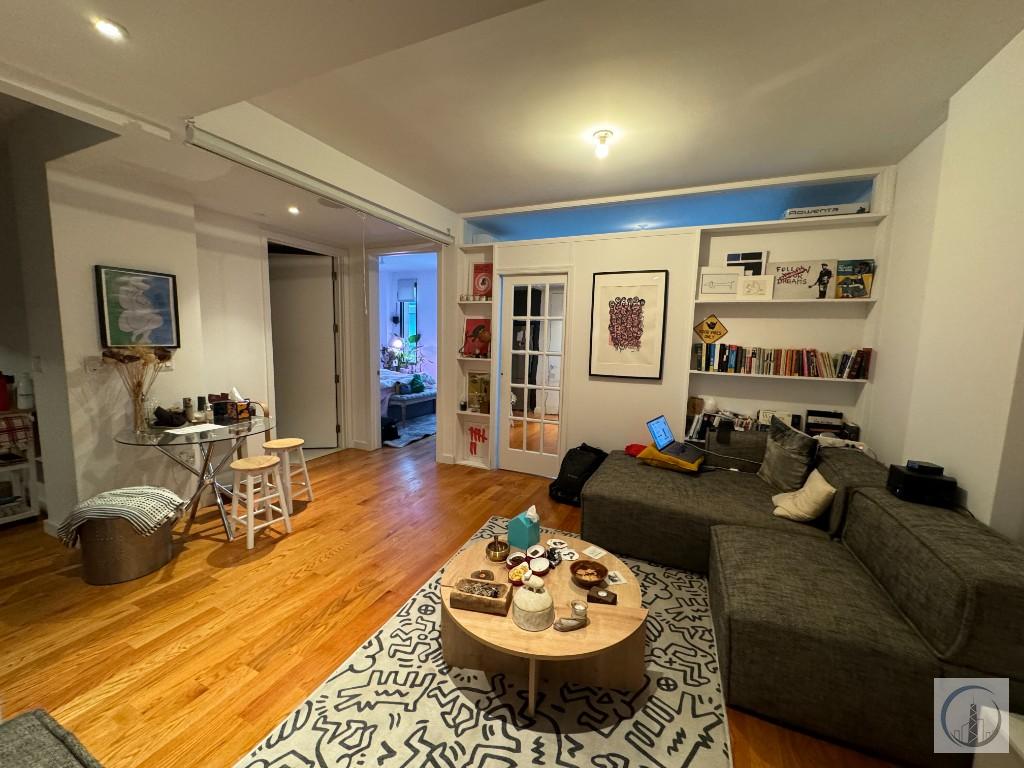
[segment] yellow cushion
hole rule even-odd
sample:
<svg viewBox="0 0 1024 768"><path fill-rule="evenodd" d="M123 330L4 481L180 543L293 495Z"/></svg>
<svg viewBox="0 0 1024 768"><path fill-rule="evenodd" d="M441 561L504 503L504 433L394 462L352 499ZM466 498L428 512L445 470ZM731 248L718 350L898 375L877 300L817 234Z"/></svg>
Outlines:
<svg viewBox="0 0 1024 768"><path fill-rule="evenodd" d="M703 460L703 453L699 454L691 462L680 457L663 453L657 449L652 442L637 456L638 460L649 465L678 472L697 473Z"/></svg>

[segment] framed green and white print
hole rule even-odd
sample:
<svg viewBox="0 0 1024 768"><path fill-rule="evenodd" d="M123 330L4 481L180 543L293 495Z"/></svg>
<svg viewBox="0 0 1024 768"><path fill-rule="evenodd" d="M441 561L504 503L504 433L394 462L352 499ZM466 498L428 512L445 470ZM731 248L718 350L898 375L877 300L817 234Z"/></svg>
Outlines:
<svg viewBox="0 0 1024 768"><path fill-rule="evenodd" d="M104 348L133 346L175 348L180 348L176 275L125 268L96 265L95 274L101 343Z"/></svg>

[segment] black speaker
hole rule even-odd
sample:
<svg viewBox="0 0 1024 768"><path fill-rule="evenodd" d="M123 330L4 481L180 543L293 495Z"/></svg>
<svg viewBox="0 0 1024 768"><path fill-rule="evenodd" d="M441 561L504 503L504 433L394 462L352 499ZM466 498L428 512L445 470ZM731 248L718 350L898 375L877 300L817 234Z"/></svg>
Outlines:
<svg viewBox="0 0 1024 768"><path fill-rule="evenodd" d="M890 465L887 481L887 488L892 494L905 501L947 508L957 506L957 481L952 477L927 471L916 471L906 466Z"/></svg>

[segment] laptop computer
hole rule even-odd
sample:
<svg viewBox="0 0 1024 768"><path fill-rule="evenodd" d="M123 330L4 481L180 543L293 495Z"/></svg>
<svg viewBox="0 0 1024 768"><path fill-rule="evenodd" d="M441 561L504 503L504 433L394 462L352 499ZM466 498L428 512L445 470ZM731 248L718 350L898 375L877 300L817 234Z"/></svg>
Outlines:
<svg viewBox="0 0 1024 768"><path fill-rule="evenodd" d="M703 452L695 446L676 441L665 416L661 415L647 422L647 426L655 447L659 452L675 458L687 465L693 472L698 469L703 459Z"/></svg>

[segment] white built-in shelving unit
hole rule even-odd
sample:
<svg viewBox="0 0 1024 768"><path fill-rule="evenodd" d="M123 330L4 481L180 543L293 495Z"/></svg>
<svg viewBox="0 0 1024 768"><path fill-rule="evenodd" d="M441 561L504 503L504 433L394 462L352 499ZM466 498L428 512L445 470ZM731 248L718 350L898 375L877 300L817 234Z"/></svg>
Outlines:
<svg viewBox="0 0 1024 768"><path fill-rule="evenodd" d="M497 305L492 294L492 299L471 301L459 300L458 322L455 329L456 337L450 341L455 349L461 349L465 338L466 320L476 318L491 320L491 356L487 358L469 357L457 354L459 378L456 399L455 461L459 464L486 469L494 468L495 445L493 441L497 434L495 415L498 394L496 357L499 329L495 309ZM473 264L494 262L495 244L461 245L458 255L458 275L459 295L472 295ZM468 377L471 372L490 373L490 413L478 413L460 409L458 404L467 399ZM470 432L473 428L486 430L486 441L477 443L475 455L471 450ZM492 292L497 290L497 282L492 280Z"/></svg>
<svg viewBox="0 0 1024 768"><path fill-rule="evenodd" d="M767 250L769 275L773 264L796 261L874 259L877 264L870 297L859 299L779 299L767 301L745 301L700 297L698 268L692 326L714 313L729 331L720 343L749 347L815 349L830 353L865 347L873 348L871 370L885 362L883 346L875 336L875 308L881 298L885 279L886 221L890 195L887 180L877 181L871 213L711 226L700 228L699 267L724 266L727 253ZM802 414L808 407L842 411L849 420L862 423L871 379L846 379L690 370L689 395L714 397L720 407L751 414L764 407Z"/></svg>

